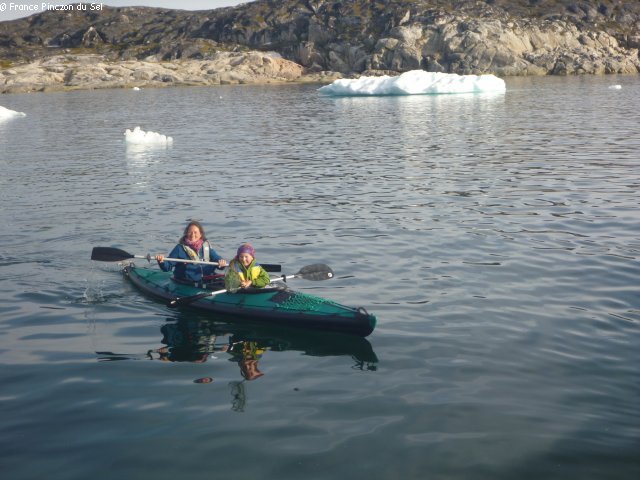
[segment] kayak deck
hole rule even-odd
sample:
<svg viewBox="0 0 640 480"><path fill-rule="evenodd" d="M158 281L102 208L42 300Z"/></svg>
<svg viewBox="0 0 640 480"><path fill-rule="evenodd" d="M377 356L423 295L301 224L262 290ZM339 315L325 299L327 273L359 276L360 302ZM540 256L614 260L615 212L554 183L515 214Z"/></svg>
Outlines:
<svg viewBox="0 0 640 480"><path fill-rule="evenodd" d="M346 333L366 337L372 332L376 324L376 316L367 313L364 309L345 306L329 300L302 292L291 290L285 286L252 290L251 293L241 292L235 293L225 292L199 299L189 305L193 308L258 323L268 323ZM184 297L201 294L208 290L173 281L169 272L136 267L132 264L124 268L124 275L141 291L168 302Z"/></svg>

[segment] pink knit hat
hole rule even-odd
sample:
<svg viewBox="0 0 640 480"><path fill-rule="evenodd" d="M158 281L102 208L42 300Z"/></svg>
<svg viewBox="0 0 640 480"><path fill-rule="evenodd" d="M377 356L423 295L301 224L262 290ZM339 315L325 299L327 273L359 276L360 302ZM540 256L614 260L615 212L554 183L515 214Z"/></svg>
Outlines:
<svg viewBox="0 0 640 480"><path fill-rule="evenodd" d="M248 243L244 243L238 248L237 253L237 257L244 253L248 254L255 258L255 250L252 245Z"/></svg>

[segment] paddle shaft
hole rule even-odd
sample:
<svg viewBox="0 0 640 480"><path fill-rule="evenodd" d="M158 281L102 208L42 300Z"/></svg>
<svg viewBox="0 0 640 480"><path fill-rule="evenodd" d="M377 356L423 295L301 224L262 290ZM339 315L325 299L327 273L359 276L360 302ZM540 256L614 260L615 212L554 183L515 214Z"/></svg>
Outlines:
<svg viewBox="0 0 640 480"><path fill-rule="evenodd" d="M208 292L204 292L200 294L195 295L186 297L180 297L173 300L168 303L168 307L174 307L180 305L189 304L201 299L209 297L228 292L227 288L219 290ZM296 275L290 275L286 276L282 276L272 281L286 281L288 279L296 277Z"/></svg>
<svg viewBox="0 0 640 480"><path fill-rule="evenodd" d="M282 275L276 278L271 279L271 282L281 281L285 282L289 279L295 278L299 275L292 274L294 275L286 275L288 276Z"/></svg>
<svg viewBox="0 0 640 480"><path fill-rule="evenodd" d="M150 262L158 259L158 256L152 256L151 254L143 255L135 255L118 248L104 247L94 247L92 253L91 258L92 260L113 262L119 261L123 261L134 258L139 259L144 259ZM170 261L174 262L198 264L214 265L219 266L218 262L213 262L202 260L196 260L173 258L164 257L162 261Z"/></svg>
<svg viewBox="0 0 640 480"><path fill-rule="evenodd" d="M93 260L111 262L119 262L134 258L145 259L150 262L153 259L157 260L157 256L152 256L150 253L145 256L139 255L135 255L118 248L106 247L94 247L92 252L91 259ZM173 258L164 258L163 261L169 261L177 263L185 263L211 265L219 266L219 262L213 262L202 260L193 260ZM281 272L281 265L275 264L261 264L266 271L271 272Z"/></svg>
<svg viewBox="0 0 640 480"><path fill-rule="evenodd" d="M198 260L192 260L173 258L169 258L165 257L162 261L170 261L175 262L197 264L212 265L219 266L218 262L213 262ZM141 255L135 255L131 254L128 258L146 259L147 261L151 262L151 260L157 260L157 256L152 256L150 253L145 256Z"/></svg>
<svg viewBox="0 0 640 480"><path fill-rule="evenodd" d="M198 296L200 298L205 298L209 296L214 296L222 293L229 292L229 290L225 289L218 290L209 292L204 292L200 294L193 296L194 297ZM297 275L290 275L286 276L281 276L277 278L271 281L285 281L285 283L287 279L295 278ZM180 298L177 299L170 302L171 304L175 304ZM186 299L191 297L182 297L182 299ZM239 291L243 290L240 287ZM231 292L234 293L236 292Z"/></svg>
<svg viewBox="0 0 640 480"><path fill-rule="evenodd" d="M217 262L212 262L196 260L189 260L174 258L168 258L164 257L163 261L169 261L179 263L204 264L202 265L213 265L217 266L220 264ZM281 272L281 266L277 264L260 264L266 271L271 272ZM143 258L148 260L155 259L157 260L157 256L146 256L134 257L137 258Z"/></svg>
<svg viewBox="0 0 640 480"><path fill-rule="evenodd" d="M213 262L198 260L190 260L174 258L167 258L165 257L162 262L167 261L179 263L189 263L196 264L213 265L217 266L220 264L217 262ZM153 259L157 260L157 256L152 256L148 255L147 257L141 256L137 256L134 258L144 258L149 261Z"/></svg>

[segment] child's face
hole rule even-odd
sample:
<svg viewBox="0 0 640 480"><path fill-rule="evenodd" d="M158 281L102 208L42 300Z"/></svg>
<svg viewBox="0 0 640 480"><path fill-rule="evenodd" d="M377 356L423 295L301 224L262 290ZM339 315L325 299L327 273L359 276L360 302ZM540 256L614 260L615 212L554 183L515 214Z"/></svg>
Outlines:
<svg viewBox="0 0 640 480"><path fill-rule="evenodd" d="M253 261L253 257L250 254L246 253L241 253L238 258L240 262L243 266L248 267L251 263Z"/></svg>

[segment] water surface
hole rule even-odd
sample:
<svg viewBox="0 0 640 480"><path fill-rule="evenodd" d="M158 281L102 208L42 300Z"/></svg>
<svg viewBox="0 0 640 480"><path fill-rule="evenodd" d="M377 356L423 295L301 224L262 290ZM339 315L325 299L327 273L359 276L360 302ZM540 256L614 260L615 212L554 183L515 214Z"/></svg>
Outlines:
<svg viewBox="0 0 640 480"><path fill-rule="evenodd" d="M632 479L640 475L640 375L640 316L638 286L640 267L638 76L594 77L507 79L506 94L354 98L329 98L318 95L314 86L240 86L131 91L121 90L1 96L0 104L28 115L0 123L0 259L1 469L8 479L151 479L235 476L284 479L371 478L497 479L530 478ZM366 339L236 324L171 309L139 293L121 277L117 266L90 262L93 246L115 246L136 254L168 252L190 218L202 220L218 251L229 258L242 241L252 241L264 263L281 263L288 274L317 261L333 266L337 278L321 283L298 281L290 286L368 310L379 317L377 330ZM136 126L174 137L171 148L126 147L123 131ZM247 351L256 357L260 376L247 380Z"/></svg>

